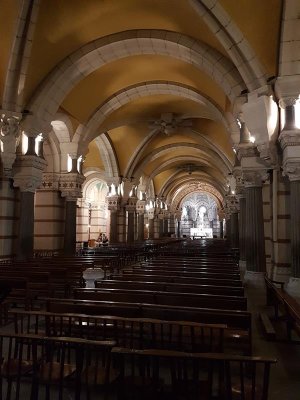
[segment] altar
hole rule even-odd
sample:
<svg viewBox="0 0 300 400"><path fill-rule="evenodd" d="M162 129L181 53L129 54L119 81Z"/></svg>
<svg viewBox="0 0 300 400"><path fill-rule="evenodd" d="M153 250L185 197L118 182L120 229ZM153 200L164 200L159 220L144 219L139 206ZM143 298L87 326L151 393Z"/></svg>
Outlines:
<svg viewBox="0 0 300 400"><path fill-rule="evenodd" d="M213 232L212 228L202 228L198 227L200 228L190 228L190 236L193 237L200 237L213 238Z"/></svg>

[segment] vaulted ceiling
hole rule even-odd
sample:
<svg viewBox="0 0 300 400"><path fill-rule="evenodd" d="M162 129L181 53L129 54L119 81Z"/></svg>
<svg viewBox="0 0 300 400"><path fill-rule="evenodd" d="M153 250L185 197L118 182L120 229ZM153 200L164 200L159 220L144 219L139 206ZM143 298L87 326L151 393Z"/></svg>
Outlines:
<svg viewBox="0 0 300 400"><path fill-rule="evenodd" d="M152 180L156 194L173 195L180 189L186 191L201 182L210 185L222 194L225 190L226 178L234 160L233 144L238 141L238 129L235 123L234 106L240 95L261 85L277 73L282 0L276 0L97 0L41 0L36 20L28 67L23 88L23 108L44 119L55 120L57 112L67 115L72 125L72 135L85 144L86 157L85 168L105 169L105 163L96 138L104 134L116 158L119 175ZM0 95L3 99L6 77L21 0L0 0L0 44L1 52L0 75ZM49 103L45 100L49 94Z"/></svg>

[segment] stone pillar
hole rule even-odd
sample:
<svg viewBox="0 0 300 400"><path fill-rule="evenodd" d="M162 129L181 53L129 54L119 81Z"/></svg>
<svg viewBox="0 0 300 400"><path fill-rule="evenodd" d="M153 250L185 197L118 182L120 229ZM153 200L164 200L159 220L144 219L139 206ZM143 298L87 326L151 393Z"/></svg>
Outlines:
<svg viewBox="0 0 300 400"><path fill-rule="evenodd" d="M176 215L172 214L170 216L169 231L172 235L175 235L175 216Z"/></svg>
<svg viewBox="0 0 300 400"><path fill-rule="evenodd" d="M35 138L31 137L29 141L29 145L27 153L23 155L18 155L15 161L13 170L14 186L19 188L21 193L20 200L20 215L17 252L17 258L21 259L25 259L33 256L34 244L34 195L37 188L41 185L43 178L43 172L47 164L45 160L34 153L34 148Z"/></svg>
<svg viewBox="0 0 300 400"><path fill-rule="evenodd" d="M264 273L266 270L265 256L264 237L263 211L262 190L262 181L260 172L253 172L244 173L245 185L246 209L246 230L245 234L246 248L246 265L247 271Z"/></svg>
<svg viewBox="0 0 300 400"><path fill-rule="evenodd" d="M231 230L230 228L231 234L231 240L230 240L232 249L233 248L238 248L239 246L239 225L238 212L236 211L231 214L230 223L231 221Z"/></svg>
<svg viewBox="0 0 300 400"><path fill-rule="evenodd" d="M110 210L110 224L109 228L110 230L110 234L109 241L112 243L117 243L118 241L118 211L116 210Z"/></svg>
<svg viewBox="0 0 300 400"><path fill-rule="evenodd" d="M226 238L230 245L231 243L231 218L230 220L231 216L229 215L227 215L227 217L225 221L226 221L226 226L225 224L226 230Z"/></svg>
<svg viewBox="0 0 300 400"><path fill-rule="evenodd" d="M134 212L133 210L129 210L128 212L127 210L127 219L128 223L127 228L127 243L131 243L134 242L134 233L135 217Z"/></svg>
<svg viewBox="0 0 300 400"><path fill-rule="evenodd" d="M127 215L127 235L126 239L127 243L132 243L134 242L135 234L135 216L137 203L138 199L135 197L129 197L125 209L126 207Z"/></svg>
<svg viewBox="0 0 300 400"><path fill-rule="evenodd" d="M239 247L240 261L245 262L246 260L246 243L245 239L246 227L246 200L245 196L240 196L239 199L240 208L239 217Z"/></svg>
<svg viewBox="0 0 300 400"><path fill-rule="evenodd" d="M145 213L141 212L139 213L138 214L138 241L143 241L144 239L144 214Z"/></svg>
<svg viewBox="0 0 300 400"><path fill-rule="evenodd" d="M137 201L136 207L138 219L137 224L137 239L138 241L142 241L146 238L144 238L145 233L145 219L146 203L145 196L143 193L143 199Z"/></svg>
<svg viewBox="0 0 300 400"><path fill-rule="evenodd" d="M20 209L19 232L18 238L19 236L18 254L17 258L22 259L33 257L34 233L34 192L29 192L21 191L20 200Z"/></svg>
<svg viewBox="0 0 300 400"><path fill-rule="evenodd" d="M223 224L223 220L222 218L219 222L220 226L220 238L223 238L224 234Z"/></svg>
<svg viewBox="0 0 300 400"><path fill-rule="evenodd" d="M168 218L165 218L163 221L163 234L164 236L168 236L169 230L169 222Z"/></svg>
<svg viewBox="0 0 300 400"><path fill-rule="evenodd" d="M154 239L156 239L160 238L160 223L161 219L160 221L159 217L157 213L154 218Z"/></svg>
<svg viewBox="0 0 300 400"><path fill-rule="evenodd" d="M72 170L68 173L61 174L60 180L59 187L61 191L61 195L66 199L65 208L65 225L64 248L64 254L69 255L74 255L76 251L76 233L77 211L77 199L82 197L82 185L85 179L85 177L77 172L77 158L72 158Z"/></svg>
<svg viewBox="0 0 300 400"><path fill-rule="evenodd" d="M285 124L280 134L279 139L280 144L283 151L283 174L289 177L290 185L290 224L291 256L291 276L287 285L287 290L293 295L300 297L300 209L299 205L300 185L300 129L297 127L295 119L295 105L298 100L299 88L298 86L297 95L298 96L282 98L280 101L280 106L285 114Z"/></svg>
<svg viewBox="0 0 300 400"><path fill-rule="evenodd" d="M290 181L290 214L291 250L291 258L292 272L292 276L296 278L300 278L300 208L299 204L300 198L300 180Z"/></svg>
<svg viewBox="0 0 300 400"><path fill-rule="evenodd" d="M77 203L77 199L71 198L66 197L65 218L64 242L64 254L67 255L75 255L76 249L76 217Z"/></svg>
<svg viewBox="0 0 300 400"><path fill-rule="evenodd" d="M120 205L120 199L118 195L108 195L107 198L108 211L110 212L109 223L109 241L112 243L117 243L118 241L118 213Z"/></svg>
<svg viewBox="0 0 300 400"><path fill-rule="evenodd" d="M154 218L149 218L149 239L154 239Z"/></svg>

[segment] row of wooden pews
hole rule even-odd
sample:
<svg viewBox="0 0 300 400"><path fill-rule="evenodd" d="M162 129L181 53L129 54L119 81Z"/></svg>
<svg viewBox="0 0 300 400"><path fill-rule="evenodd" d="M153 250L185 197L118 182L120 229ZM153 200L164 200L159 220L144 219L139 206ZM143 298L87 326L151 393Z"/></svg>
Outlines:
<svg viewBox="0 0 300 400"><path fill-rule="evenodd" d="M119 399L151 399L155 396L161 399L267 399L270 365L276 361L252 356L251 344L252 340L251 315L247 310L247 304L235 257L222 241L195 241L164 244L151 250L151 256L135 258L133 265L111 270L108 279L97 280L94 288L75 287L68 296L42 295L37 297L44 308L39 310L27 309L12 309L8 312L9 320L13 321L11 334L1 335L1 388L7 399L11 399L13 381L16 386L17 399L25 399L24 392L28 393L28 399L53 398L96 399L100 398Z"/></svg>

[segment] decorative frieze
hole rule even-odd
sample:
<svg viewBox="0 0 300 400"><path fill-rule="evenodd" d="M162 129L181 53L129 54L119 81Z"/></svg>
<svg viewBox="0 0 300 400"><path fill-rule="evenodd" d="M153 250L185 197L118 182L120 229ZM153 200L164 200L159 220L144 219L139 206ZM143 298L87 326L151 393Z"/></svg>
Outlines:
<svg viewBox="0 0 300 400"><path fill-rule="evenodd" d="M19 143L20 139L20 131L19 126L22 115L18 113L14 113L5 111L0 111L1 116L0 119L0 139L1 145L0 150L2 163L4 172L4 176L8 177L12 177L12 167L14 162L16 158L16 149Z"/></svg>
<svg viewBox="0 0 300 400"><path fill-rule="evenodd" d="M67 201L76 201L77 199L82 197L82 185L85 179L86 178L82 175L78 173L71 173L73 172L69 173L62 174L61 173L58 187L61 192L62 197L65 197Z"/></svg>
<svg viewBox="0 0 300 400"><path fill-rule="evenodd" d="M37 188L39 188L43 180L43 172L48 164L44 159L37 156L29 155L22 155L17 157L13 167L13 171L14 187L19 187L22 192L35 192Z"/></svg>

